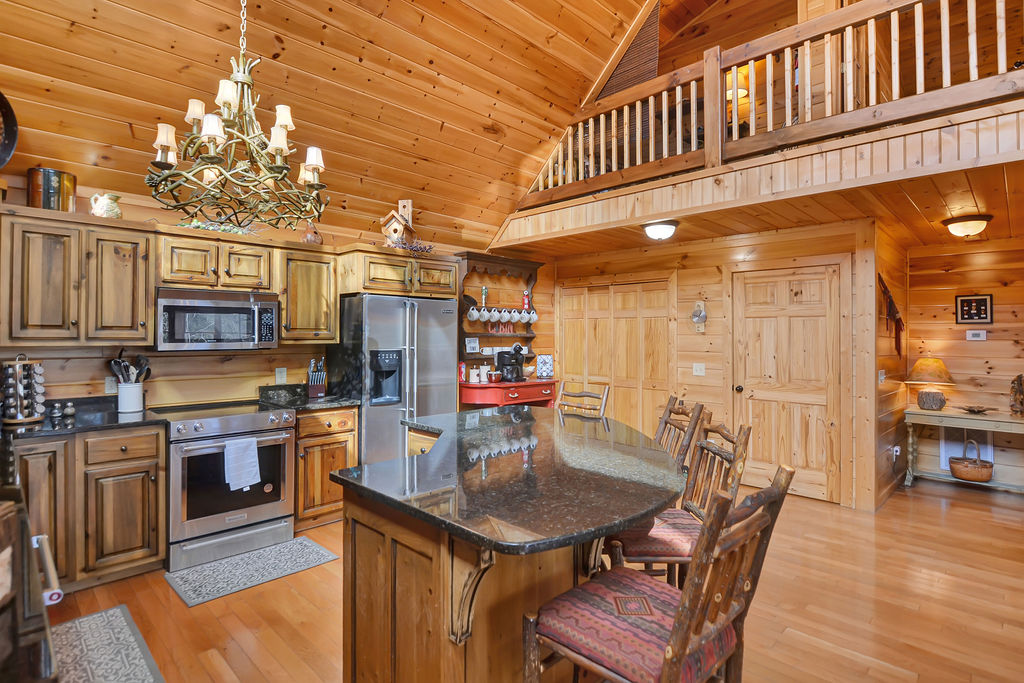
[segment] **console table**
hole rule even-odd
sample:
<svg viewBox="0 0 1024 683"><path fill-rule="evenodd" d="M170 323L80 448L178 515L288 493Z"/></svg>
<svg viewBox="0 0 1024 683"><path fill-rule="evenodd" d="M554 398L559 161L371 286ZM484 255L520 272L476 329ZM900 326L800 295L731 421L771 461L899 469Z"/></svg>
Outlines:
<svg viewBox="0 0 1024 683"><path fill-rule="evenodd" d="M912 485L914 477L956 482L964 481L947 474L916 471L918 455L918 428L924 426L949 427L1003 433L1024 434L1024 417L1015 416L1005 412L992 412L985 414L968 414L955 409L948 408L941 410L906 409L904 418L908 428L908 465L904 485L908 487ZM1024 493L1024 486L990 481L991 482L968 482L995 488Z"/></svg>
<svg viewBox="0 0 1024 683"><path fill-rule="evenodd" d="M520 382L477 383L459 382L459 398L461 403L472 406L502 406L520 404L528 404L546 407L553 407L557 392L555 380L525 380Z"/></svg>

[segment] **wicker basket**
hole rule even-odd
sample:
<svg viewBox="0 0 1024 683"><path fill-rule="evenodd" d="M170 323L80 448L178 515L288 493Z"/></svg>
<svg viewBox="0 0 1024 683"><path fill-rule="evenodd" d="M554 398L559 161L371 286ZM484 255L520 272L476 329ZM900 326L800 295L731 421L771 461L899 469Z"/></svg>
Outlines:
<svg viewBox="0 0 1024 683"><path fill-rule="evenodd" d="M961 480L973 482L987 482L991 480L993 475L993 463L982 460L979 446L976 441L968 439L964 445L964 457L953 457L949 459L949 465L952 476ZM976 457L972 458L967 457L968 447L974 445Z"/></svg>

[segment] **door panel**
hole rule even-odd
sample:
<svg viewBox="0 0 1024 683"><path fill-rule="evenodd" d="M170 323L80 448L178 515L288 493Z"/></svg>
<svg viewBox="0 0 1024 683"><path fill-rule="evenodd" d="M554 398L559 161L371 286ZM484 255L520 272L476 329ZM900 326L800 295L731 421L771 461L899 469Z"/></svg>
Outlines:
<svg viewBox="0 0 1024 683"><path fill-rule="evenodd" d="M363 264L364 274L363 288L370 290L390 291L400 293L406 293L411 292L413 279L413 262L408 259L396 259L375 255L365 255Z"/></svg>
<svg viewBox="0 0 1024 683"><path fill-rule="evenodd" d="M158 463L154 461L144 463L89 470L85 471L85 494L86 536L83 540L85 547L85 569L89 571L113 564L159 555L157 527L157 477Z"/></svg>
<svg viewBox="0 0 1024 683"><path fill-rule="evenodd" d="M213 285L217 284L217 243L172 237L161 237L160 242L160 266L161 280L168 284Z"/></svg>
<svg viewBox="0 0 1024 683"><path fill-rule="evenodd" d="M458 361L458 325L457 306L453 301L440 299L436 300L414 300L414 320L418 323L413 333L415 346L414 361L416 370L414 378L415 395L414 416L420 417L458 411L458 393L456 368Z"/></svg>
<svg viewBox="0 0 1024 683"><path fill-rule="evenodd" d="M416 291L425 293L443 294L453 296L457 293L457 265L453 263L426 261L416 262Z"/></svg>
<svg viewBox="0 0 1024 683"><path fill-rule="evenodd" d="M406 452L405 431L397 428L399 421L405 416L408 369L407 359L403 356L400 367L402 375L402 400L398 404L374 406L365 401L360 410L360 442L364 463L375 462L396 458ZM364 345L365 352L373 350L400 350L405 354L408 315L406 298L377 295L363 295ZM369 364L369 353L362 359L365 390L369 392L370 373Z"/></svg>
<svg viewBox="0 0 1024 683"><path fill-rule="evenodd" d="M45 222L19 218L11 219L10 244L4 251L5 260L10 257L9 286L6 282L3 288L10 286L10 310L9 333L12 340L74 340L80 338L79 313L81 264L80 259L80 234L78 228L64 228L49 226Z"/></svg>
<svg viewBox="0 0 1024 683"><path fill-rule="evenodd" d="M255 289L271 289L271 252L269 248L235 245L220 245L219 260L221 267L221 274L219 282L222 286L241 287Z"/></svg>
<svg viewBox="0 0 1024 683"><path fill-rule="evenodd" d="M746 483L758 485L770 478L779 464L790 464L798 470L791 491L805 496L832 501L839 501L839 376L836 370L839 366L839 265L733 274L734 384L744 390L734 394L735 423L752 425L751 443L744 478Z"/></svg>
<svg viewBox="0 0 1024 683"><path fill-rule="evenodd" d="M337 341L338 316L337 278L334 257L296 252L286 252L281 256L284 260L283 270L284 290L282 294L282 323L281 340L309 340L327 343Z"/></svg>
<svg viewBox="0 0 1024 683"><path fill-rule="evenodd" d="M69 441L55 441L43 443L17 444L13 448L17 457L18 469L31 527L34 533L48 535L59 577L63 578L68 575L67 566L68 549L67 542L68 524L66 510L67 459L69 455Z"/></svg>
<svg viewBox="0 0 1024 683"><path fill-rule="evenodd" d="M137 233L89 230L87 234L86 254L88 271L86 301L87 319L86 338L115 340L125 342L151 343L153 334L151 320L153 308L153 297L149 266L151 238Z"/></svg>
<svg viewBox="0 0 1024 683"><path fill-rule="evenodd" d="M355 447L355 434L349 433L326 439L308 440L297 443L300 456L297 483L297 518L302 519L334 511L340 509L342 500L342 487L329 479L329 472L355 466L359 463Z"/></svg>

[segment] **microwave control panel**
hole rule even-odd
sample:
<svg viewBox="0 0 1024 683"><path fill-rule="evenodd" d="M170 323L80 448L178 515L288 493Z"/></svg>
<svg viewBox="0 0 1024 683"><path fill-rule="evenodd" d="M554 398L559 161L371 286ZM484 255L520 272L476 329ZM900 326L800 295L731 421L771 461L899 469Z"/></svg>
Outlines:
<svg viewBox="0 0 1024 683"><path fill-rule="evenodd" d="M276 318L274 308L260 308L258 312L259 318L259 337L258 342L274 342L276 339Z"/></svg>

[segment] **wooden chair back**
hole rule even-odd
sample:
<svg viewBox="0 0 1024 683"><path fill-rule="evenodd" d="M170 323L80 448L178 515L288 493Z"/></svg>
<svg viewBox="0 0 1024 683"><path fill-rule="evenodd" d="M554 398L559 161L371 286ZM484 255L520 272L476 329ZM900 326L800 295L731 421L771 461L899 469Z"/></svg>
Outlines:
<svg viewBox="0 0 1024 683"><path fill-rule="evenodd" d="M731 497L724 491L716 491L709 500L708 515L689 568L667 647L660 680L664 682L679 680L686 656L717 636L728 624L739 619L742 634L742 622L753 598L773 530L794 473L792 468L784 466L778 469L772 485L753 494L730 513ZM741 665L741 661L729 659L728 666Z"/></svg>
<svg viewBox="0 0 1024 683"><path fill-rule="evenodd" d="M702 403L693 403L689 408L675 396L670 396L659 423L654 439L673 456L681 473L689 467L694 445L704 438L704 430L710 425L711 413Z"/></svg>
<svg viewBox="0 0 1024 683"><path fill-rule="evenodd" d="M566 390L564 379L560 384L556 405L559 411L594 418L604 418L611 385L605 385L601 394L588 391L571 392Z"/></svg>
<svg viewBox="0 0 1024 683"><path fill-rule="evenodd" d="M705 428L704 438L698 442L688 469L687 483L681 501L682 507L704 521L713 495L717 491L725 491L731 500L735 500L745 464L751 430L750 426L744 425L734 434L723 425ZM709 435L716 435L728 445L720 445L709 440Z"/></svg>

